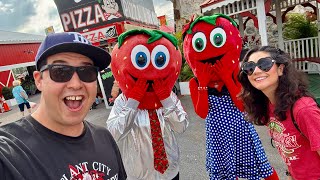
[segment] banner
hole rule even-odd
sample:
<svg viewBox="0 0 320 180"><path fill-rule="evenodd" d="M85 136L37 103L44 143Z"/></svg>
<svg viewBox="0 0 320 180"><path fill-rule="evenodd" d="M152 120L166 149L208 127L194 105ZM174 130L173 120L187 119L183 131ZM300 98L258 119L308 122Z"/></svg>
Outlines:
<svg viewBox="0 0 320 180"><path fill-rule="evenodd" d="M123 9L124 17L125 15L126 19L134 21L139 23L144 24L155 26L158 26L158 20L156 14L153 9L150 9L146 7L139 3L134 3L129 0L121 0ZM145 1L141 1L142 3ZM151 0L149 1L153 2Z"/></svg>
<svg viewBox="0 0 320 180"><path fill-rule="evenodd" d="M124 16L123 11L120 0L54 0L58 10L64 31L69 31L84 32L88 30L116 22L124 21Z"/></svg>
<svg viewBox="0 0 320 180"><path fill-rule="evenodd" d="M109 67L100 72L101 77L105 93L105 94L107 98L107 99L111 97L111 91L114 81L115 80L111 70Z"/></svg>

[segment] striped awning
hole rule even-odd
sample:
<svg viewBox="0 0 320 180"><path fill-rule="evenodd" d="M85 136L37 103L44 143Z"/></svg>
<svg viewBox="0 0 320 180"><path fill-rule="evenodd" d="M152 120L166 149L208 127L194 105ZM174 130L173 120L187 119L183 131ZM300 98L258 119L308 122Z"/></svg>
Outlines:
<svg viewBox="0 0 320 180"><path fill-rule="evenodd" d="M202 14L203 13L207 11L211 11L210 10L218 8L226 5L229 4L233 3L237 1L241 1L239 0L208 0L204 1L200 6Z"/></svg>

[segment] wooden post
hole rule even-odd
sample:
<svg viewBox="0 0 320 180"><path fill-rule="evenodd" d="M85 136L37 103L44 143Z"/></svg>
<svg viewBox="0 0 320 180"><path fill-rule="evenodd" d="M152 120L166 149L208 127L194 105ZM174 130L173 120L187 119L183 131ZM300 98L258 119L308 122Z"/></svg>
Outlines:
<svg viewBox="0 0 320 180"><path fill-rule="evenodd" d="M276 15L276 20L278 32L278 47L283 50L284 50L284 44L283 33L282 29L283 27L282 20L282 16L280 4L279 0L277 0L275 1Z"/></svg>
<svg viewBox="0 0 320 180"><path fill-rule="evenodd" d="M244 37L244 30L245 28L243 22L243 16L242 18L241 14L238 14L239 28L240 33L241 37Z"/></svg>

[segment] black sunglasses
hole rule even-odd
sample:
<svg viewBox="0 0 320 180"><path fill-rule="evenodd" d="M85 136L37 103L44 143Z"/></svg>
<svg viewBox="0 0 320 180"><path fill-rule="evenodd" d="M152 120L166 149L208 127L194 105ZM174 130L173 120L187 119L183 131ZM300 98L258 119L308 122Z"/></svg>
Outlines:
<svg viewBox="0 0 320 180"><path fill-rule="evenodd" d="M70 81L75 71L77 74L82 82L93 82L97 79L98 71L98 67L92 66L82 66L76 67L67 65L53 64L49 64L51 65L46 65L41 68L40 71L41 72L46 71L44 70L49 70L50 77L53 81L58 82L66 82Z"/></svg>
<svg viewBox="0 0 320 180"><path fill-rule="evenodd" d="M255 70L256 66L257 67L262 70L262 71L267 72L271 69L273 65L276 61L274 60L270 57L266 57L258 60L257 63L256 63L252 61L248 62L244 62L241 67L241 70L246 74L250 76L251 75L252 75Z"/></svg>

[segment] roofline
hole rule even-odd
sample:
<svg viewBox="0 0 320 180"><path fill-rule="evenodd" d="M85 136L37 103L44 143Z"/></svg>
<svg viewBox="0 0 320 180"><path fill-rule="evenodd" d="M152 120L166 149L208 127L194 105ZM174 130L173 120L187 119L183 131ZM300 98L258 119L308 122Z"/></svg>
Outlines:
<svg viewBox="0 0 320 180"><path fill-rule="evenodd" d="M219 1L210 2L212 3L201 4L200 6L201 8L204 7L210 6L210 5L218 3L222 1L225 1L223 0L217 0Z"/></svg>
<svg viewBox="0 0 320 180"><path fill-rule="evenodd" d="M23 40L19 41L0 41L0 44L28 44L33 43L31 44L36 43L42 43L43 40L27 40L21 41Z"/></svg>
<svg viewBox="0 0 320 180"><path fill-rule="evenodd" d="M19 44L36 43L40 43L44 40L46 36L42 35L32 34L22 32L18 32L3 30L0 29L0 33L10 33L11 36L17 35L21 36L29 36L31 37L20 39L14 38L0 39L0 44Z"/></svg>
<svg viewBox="0 0 320 180"><path fill-rule="evenodd" d="M16 64L7 65L3 66L0 66L0 72L1 72L14 69L17 68L22 67L35 66L35 62L33 60L32 62L28 62Z"/></svg>

